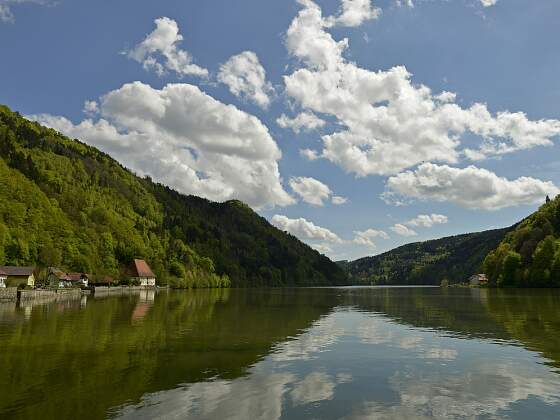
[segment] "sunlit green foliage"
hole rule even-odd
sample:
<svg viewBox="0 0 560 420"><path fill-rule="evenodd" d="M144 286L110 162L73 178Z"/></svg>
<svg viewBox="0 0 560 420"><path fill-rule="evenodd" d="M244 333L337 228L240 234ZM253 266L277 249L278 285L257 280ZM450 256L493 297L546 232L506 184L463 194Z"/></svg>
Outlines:
<svg viewBox="0 0 560 420"><path fill-rule="evenodd" d="M509 233L495 250L489 253L484 262L484 270L489 277L490 283L499 286L534 287L560 287L560 196L553 200L547 199L545 204L536 212L520 223L513 231Z"/></svg>
<svg viewBox="0 0 560 420"><path fill-rule="evenodd" d="M100 151L28 120L0 105L0 264L52 266L125 280L128 276L126 270L134 258L146 259L158 277L158 283L182 287L262 286L343 284L346 279L344 273L332 262L296 239L276 229L241 202L214 203L195 197L182 195L147 178L140 178Z"/></svg>

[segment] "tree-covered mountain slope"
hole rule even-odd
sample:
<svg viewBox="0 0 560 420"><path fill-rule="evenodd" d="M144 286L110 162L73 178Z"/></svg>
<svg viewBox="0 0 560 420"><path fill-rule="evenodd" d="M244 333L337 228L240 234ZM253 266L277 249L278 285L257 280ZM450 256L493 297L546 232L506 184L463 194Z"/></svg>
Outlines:
<svg viewBox="0 0 560 420"><path fill-rule="evenodd" d="M515 229L508 233L496 249L489 253L484 262L484 272L488 275L490 284L500 286L535 287L560 287L560 195L553 200L549 200L537 211L517 225Z"/></svg>
<svg viewBox="0 0 560 420"><path fill-rule="evenodd" d="M471 275L480 272L483 261L487 254L497 247L511 228L501 229L460 235L422 242L408 244L376 256L363 258L350 262L342 262L338 264L344 268L353 284L424 285L439 285L443 279L447 279L450 283L458 283L466 281Z"/></svg>
<svg viewBox="0 0 560 420"><path fill-rule="evenodd" d="M100 151L26 119L0 105L0 264L49 266L54 265L73 270L124 278L126 268L134 258L145 258L162 282L170 281L187 286L214 286L227 284L229 278L234 286L334 285L347 283L347 276L336 264L290 235L275 228L245 205L237 201L215 203L196 197L182 195L147 178L140 178Z"/></svg>

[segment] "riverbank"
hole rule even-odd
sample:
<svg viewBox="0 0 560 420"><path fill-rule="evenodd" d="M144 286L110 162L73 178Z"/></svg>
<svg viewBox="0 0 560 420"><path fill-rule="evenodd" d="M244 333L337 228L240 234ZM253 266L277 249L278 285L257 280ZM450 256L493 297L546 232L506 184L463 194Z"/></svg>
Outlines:
<svg viewBox="0 0 560 420"><path fill-rule="evenodd" d="M119 286L115 287L103 287L87 288L83 289L77 288L37 289L19 289L15 287L4 288L0 288L0 302L4 303L29 301L42 302L48 302L63 299L78 299L87 294L91 294L96 296L121 295L137 292L146 291L155 291L156 287L134 286ZM167 290L167 288L162 289Z"/></svg>

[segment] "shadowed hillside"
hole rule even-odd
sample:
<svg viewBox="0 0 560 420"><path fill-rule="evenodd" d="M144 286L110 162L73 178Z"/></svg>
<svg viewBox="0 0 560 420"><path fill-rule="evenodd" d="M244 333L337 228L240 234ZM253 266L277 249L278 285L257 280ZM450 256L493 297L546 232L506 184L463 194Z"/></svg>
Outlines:
<svg viewBox="0 0 560 420"><path fill-rule="evenodd" d="M355 261L339 263L348 273L353 284L374 284L401 285L405 284L432 285L439 285L443 279L448 279L450 283L457 283L466 281L471 275L480 272L483 261L487 254L498 246L506 234L511 228L501 229L460 235L422 242L408 244L376 256L359 259Z"/></svg>

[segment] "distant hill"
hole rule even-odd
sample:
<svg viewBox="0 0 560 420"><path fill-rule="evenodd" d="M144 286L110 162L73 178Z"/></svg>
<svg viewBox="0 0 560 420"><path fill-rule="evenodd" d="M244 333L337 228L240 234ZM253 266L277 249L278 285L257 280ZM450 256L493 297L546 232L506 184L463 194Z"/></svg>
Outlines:
<svg viewBox="0 0 560 420"><path fill-rule="evenodd" d="M26 119L0 105L0 264L58 266L72 270L124 278L124 269L135 258L145 258L162 282L170 281L177 285L202 287L227 285L230 280L233 286L276 286L339 285L348 282L345 273L336 264L290 235L275 228L246 205L238 201L215 203L201 198L183 195L148 178L140 178L100 151Z"/></svg>
<svg viewBox="0 0 560 420"><path fill-rule="evenodd" d="M487 256L484 262L484 271L488 276L491 284L502 286L533 287L560 287L560 195L553 200L547 202L537 211L517 225L515 229L508 233L498 247Z"/></svg>
<svg viewBox="0 0 560 420"><path fill-rule="evenodd" d="M511 228L501 229L460 235L422 242L408 244L376 256L362 258L351 262L347 261L339 262L340 266L347 272L353 284L412 285L439 285L444 278L448 279L450 283L458 283L466 281L471 275L480 272L484 260L487 254L497 247Z"/></svg>

